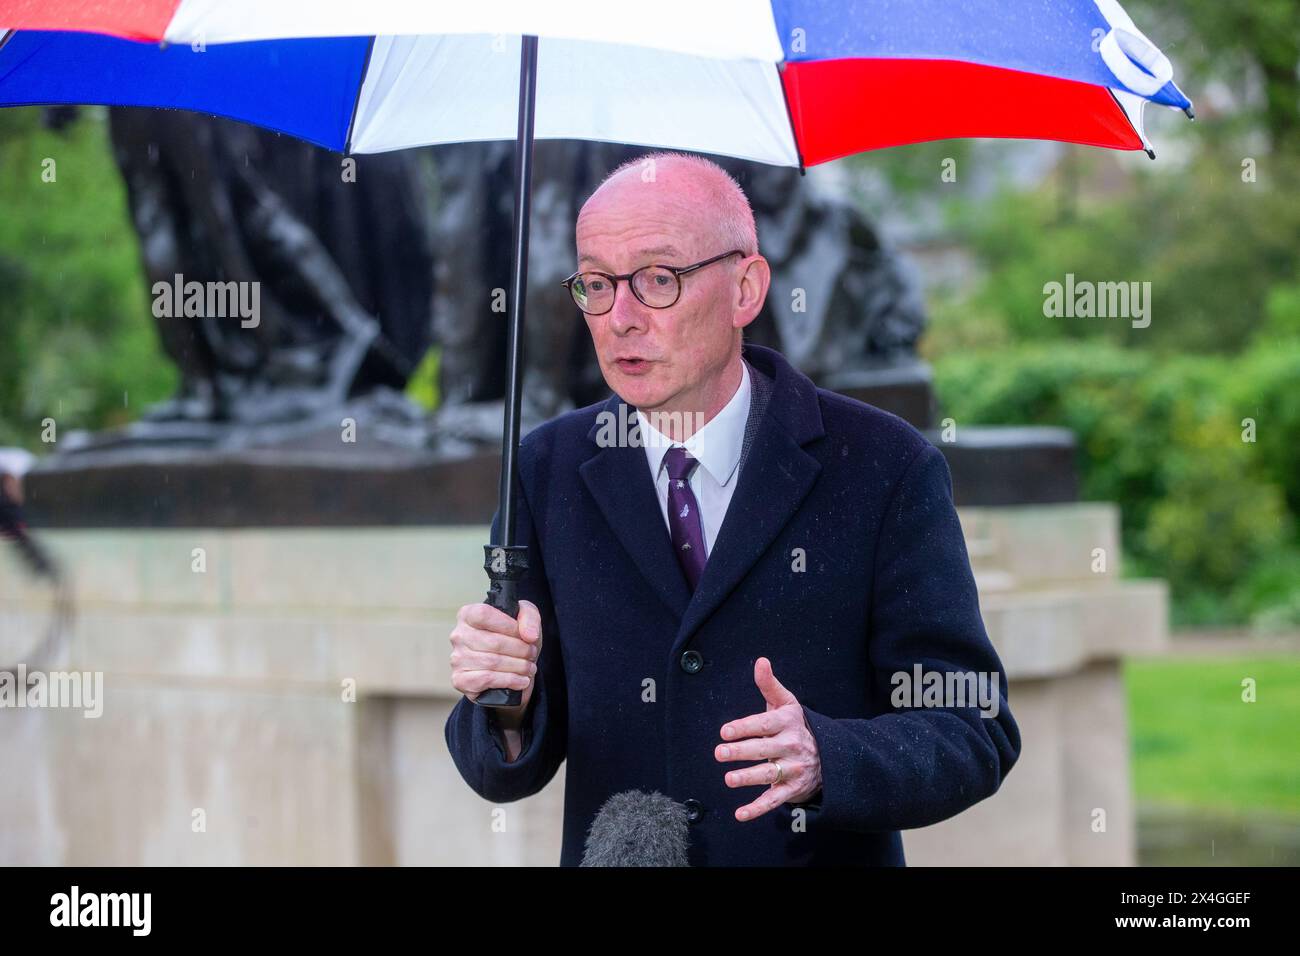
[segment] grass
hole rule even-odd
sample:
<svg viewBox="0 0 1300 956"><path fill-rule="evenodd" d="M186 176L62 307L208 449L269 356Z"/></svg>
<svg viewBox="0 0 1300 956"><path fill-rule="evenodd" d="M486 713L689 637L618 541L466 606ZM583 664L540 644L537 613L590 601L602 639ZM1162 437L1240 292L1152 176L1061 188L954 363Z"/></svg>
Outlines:
<svg viewBox="0 0 1300 956"><path fill-rule="evenodd" d="M1124 677L1128 696L1135 790L1138 800L1188 808L1232 812L1267 810L1300 815L1300 659L1255 657L1242 659L1132 660L1124 663ZM1245 703L1243 681L1254 680L1255 702Z"/></svg>

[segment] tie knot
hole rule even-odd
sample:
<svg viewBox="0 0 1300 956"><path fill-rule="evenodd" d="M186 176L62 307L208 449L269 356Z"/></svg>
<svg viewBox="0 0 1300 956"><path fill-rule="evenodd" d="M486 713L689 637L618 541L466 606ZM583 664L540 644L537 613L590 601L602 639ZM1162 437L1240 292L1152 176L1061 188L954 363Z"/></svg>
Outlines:
<svg viewBox="0 0 1300 956"><path fill-rule="evenodd" d="M674 446L668 450L664 460L671 480L688 480L699 461L690 455L684 447Z"/></svg>

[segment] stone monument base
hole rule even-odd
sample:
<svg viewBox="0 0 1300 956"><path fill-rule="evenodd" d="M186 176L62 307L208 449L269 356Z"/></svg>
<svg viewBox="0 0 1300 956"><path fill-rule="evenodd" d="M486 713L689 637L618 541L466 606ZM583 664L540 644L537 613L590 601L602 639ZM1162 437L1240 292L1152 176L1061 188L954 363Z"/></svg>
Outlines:
<svg viewBox="0 0 1300 956"><path fill-rule="evenodd" d="M498 809L471 792L453 766L443 738L443 724L458 695L450 687L447 637L459 605L485 592L481 561L486 525L394 528L53 530L40 533L74 582L76 615L66 640L48 661L24 661L45 631L50 596L17 565L12 549L0 549L0 663L103 674L103 715L89 718L76 708L0 710L0 865L159 865L554 864L559 860L563 773L533 798ZM1023 754L999 793L949 821L903 834L909 864L1123 865L1134 863L1133 808L1119 660L1126 653L1157 651L1166 641L1166 594L1160 581L1120 581L1118 511L1103 503L960 509L987 627L1010 677L1009 697L1023 736ZM1109 556L1106 570L1092 573L1096 547ZM1105 832L1094 831L1097 809L1105 811Z"/></svg>

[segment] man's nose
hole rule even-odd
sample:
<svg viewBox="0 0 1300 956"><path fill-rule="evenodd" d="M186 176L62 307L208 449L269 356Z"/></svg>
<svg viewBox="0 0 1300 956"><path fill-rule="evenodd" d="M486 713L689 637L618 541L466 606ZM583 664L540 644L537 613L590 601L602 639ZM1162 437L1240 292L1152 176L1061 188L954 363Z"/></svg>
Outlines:
<svg viewBox="0 0 1300 956"><path fill-rule="evenodd" d="M649 323L649 309L635 297L627 280L620 280L613 306L607 316L611 331L620 336L630 332L647 328Z"/></svg>

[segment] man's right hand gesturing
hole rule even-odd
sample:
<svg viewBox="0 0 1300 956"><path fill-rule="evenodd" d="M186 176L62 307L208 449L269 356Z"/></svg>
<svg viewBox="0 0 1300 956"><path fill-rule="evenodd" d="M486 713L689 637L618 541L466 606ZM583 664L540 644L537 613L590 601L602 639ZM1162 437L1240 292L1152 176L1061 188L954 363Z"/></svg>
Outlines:
<svg viewBox="0 0 1300 956"><path fill-rule="evenodd" d="M458 612L456 625L450 633L452 682L454 688L472 699L490 688L517 688L523 692L519 707L494 709L508 745L508 762L512 762L522 750L520 728L532 695L542 641L540 611L530 602L520 599L518 619L513 619L502 611L483 603L464 605Z"/></svg>

